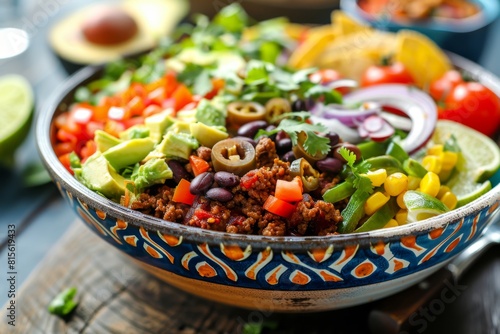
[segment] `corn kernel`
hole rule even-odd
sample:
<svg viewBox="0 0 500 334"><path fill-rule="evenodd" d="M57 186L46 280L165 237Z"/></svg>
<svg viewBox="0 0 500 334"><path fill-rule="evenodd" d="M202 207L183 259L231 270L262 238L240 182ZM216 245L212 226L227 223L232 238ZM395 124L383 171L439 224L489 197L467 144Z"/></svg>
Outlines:
<svg viewBox="0 0 500 334"><path fill-rule="evenodd" d="M384 228L388 228L397 227L398 226L398 222L394 219L392 219L384 226Z"/></svg>
<svg viewBox="0 0 500 334"><path fill-rule="evenodd" d="M446 192L451 192L451 190L448 186L444 185L441 185L438 193L436 196L436 198L440 199Z"/></svg>
<svg viewBox="0 0 500 334"><path fill-rule="evenodd" d="M429 155L440 156L444 149L444 146L440 144L437 144L427 149L427 155Z"/></svg>
<svg viewBox="0 0 500 334"><path fill-rule="evenodd" d="M399 225L403 225L407 224L407 221L408 211L403 209L401 209L396 213L395 218Z"/></svg>
<svg viewBox="0 0 500 334"><path fill-rule="evenodd" d="M374 192L367 200L364 205L364 210L367 215L371 215L379 209L385 204L389 201L390 198L391 197L381 192Z"/></svg>
<svg viewBox="0 0 500 334"><path fill-rule="evenodd" d="M408 176L408 190L415 190L420 186L421 178L415 177L417 176L410 176L412 175Z"/></svg>
<svg viewBox="0 0 500 334"><path fill-rule="evenodd" d="M445 192L439 199L449 208L447 209L453 210L456 206L458 201L456 195L451 192Z"/></svg>
<svg viewBox="0 0 500 334"><path fill-rule="evenodd" d="M403 199L404 195L407 192L405 191L401 192L397 197L397 202L398 206L402 209L407 209L406 204L405 204Z"/></svg>
<svg viewBox="0 0 500 334"><path fill-rule="evenodd" d="M383 168L374 171L370 171L365 175L371 180L372 186L377 187L381 186L385 181L387 177L387 171Z"/></svg>
<svg viewBox="0 0 500 334"><path fill-rule="evenodd" d="M439 176L435 173L429 171L422 179L420 183L420 191L434 197L438 194L441 185L440 183Z"/></svg>
<svg viewBox="0 0 500 334"><path fill-rule="evenodd" d="M384 183L384 188L387 193L391 196L397 196L404 191L408 190L408 179L407 175L404 174L399 172L397 172L388 176L385 182Z"/></svg>
<svg viewBox="0 0 500 334"><path fill-rule="evenodd" d="M441 156L429 155L428 155L424 157L422 161L422 165L427 169L427 171L433 172L437 174L441 171L442 167L442 160Z"/></svg>
<svg viewBox="0 0 500 334"><path fill-rule="evenodd" d="M456 152L446 151L444 152L443 152L441 156L442 164L442 171L448 171L452 170L455 166L458 160L458 155Z"/></svg>

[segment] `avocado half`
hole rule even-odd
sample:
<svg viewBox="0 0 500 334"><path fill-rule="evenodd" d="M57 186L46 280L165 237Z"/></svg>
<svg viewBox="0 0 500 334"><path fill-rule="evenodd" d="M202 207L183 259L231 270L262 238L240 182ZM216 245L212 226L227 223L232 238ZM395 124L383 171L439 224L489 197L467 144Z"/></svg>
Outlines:
<svg viewBox="0 0 500 334"><path fill-rule="evenodd" d="M82 27L86 20L102 6L103 2L87 6L71 14L53 26L49 35L49 42L54 51L63 61L67 61L74 68L92 64L99 64L118 59L122 57L141 53L155 47L161 38L170 34L178 24L189 12L189 2L184 0L126 0L119 2L103 3L107 6L115 6L124 11L134 19L138 27L137 33L127 41L118 44L108 45L100 45L88 41L83 34ZM69 64L63 64L67 69Z"/></svg>

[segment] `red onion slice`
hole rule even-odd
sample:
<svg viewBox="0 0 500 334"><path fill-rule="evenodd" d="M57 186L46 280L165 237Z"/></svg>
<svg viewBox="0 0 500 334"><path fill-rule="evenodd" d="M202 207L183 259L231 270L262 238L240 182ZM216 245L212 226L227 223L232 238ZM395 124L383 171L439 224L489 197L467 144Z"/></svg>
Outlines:
<svg viewBox="0 0 500 334"><path fill-rule="evenodd" d="M437 107L433 99L426 93L414 87L400 84L385 84L381 85L368 87L349 94L344 97L344 103L348 104L368 102L377 102L382 105L387 105L399 109L409 116L412 122L412 126L407 137L401 143L402 147L411 154L415 152L424 145L432 136L437 120ZM396 124L391 125L396 126Z"/></svg>

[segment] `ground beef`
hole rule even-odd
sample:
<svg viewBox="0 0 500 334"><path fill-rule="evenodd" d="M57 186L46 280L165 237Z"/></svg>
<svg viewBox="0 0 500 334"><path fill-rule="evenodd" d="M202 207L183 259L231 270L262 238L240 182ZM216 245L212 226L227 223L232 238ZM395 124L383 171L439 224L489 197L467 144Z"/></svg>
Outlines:
<svg viewBox="0 0 500 334"><path fill-rule="evenodd" d="M256 160L257 167L269 167L273 166L274 162L278 157L276 150L274 141L267 137L262 137L259 141L255 148Z"/></svg>
<svg viewBox="0 0 500 334"><path fill-rule="evenodd" d="M305 193L302 200L297 203L294 213L287 219L266 211L262 206L268 197L273 194L278 179L290 181L292 177L289 173L289 163L274 158L271 164L252 170L241 177L240 184L230 189L233 195L232 199L225 203L210 200L203 196L198 196L192 206L179 203L172 202L172 197L175 189L166 185L151 187L132 201L131 208L159 218L205 229L242 234L257 234L269 236L297 235L301 236L312 235L327 235L336 233L337 224L342 221L340 210L344 207L343 203L336 203L337 207L320 199L323 192ZM339 179L323 173L320 178L321 187L328 188L336 185ZM261 147L265 147L267 141L260 140ZM200 154L209 152L205 150Z"/></svg>
<svg viewBox="0 0 500 334"><path fill-rule="evenodd" d="M291 178L289 174L289 164L276 158L273 163L272 167L264 167L248 172L242 179L242 185L241 190L247 193L249 197L256 200L262 205L270 195L274 195L274 190L278 179L290 180Z"/></svg>
<svg viewBox="0 0 500 334"><path fill-rule="evenodd" d="M158 187L153 187L148 189L143 193L141 193L137 199L132 202L131 208L140 212L170 221L175 222L182 222L190 208L187 204L177 203L172 201L173 189L165 185Z"/></svg>
<svg viewBox="0 0 500 334"><path fill-rule="evenodd" d="M211 148L206 147L204 146L200 146L196 151L197 156L206 161L211 161Z"/></svg>

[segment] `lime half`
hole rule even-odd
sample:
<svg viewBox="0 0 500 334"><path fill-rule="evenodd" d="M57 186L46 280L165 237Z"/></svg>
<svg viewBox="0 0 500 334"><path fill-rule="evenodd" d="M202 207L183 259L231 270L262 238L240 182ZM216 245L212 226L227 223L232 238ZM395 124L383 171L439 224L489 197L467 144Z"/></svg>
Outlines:
<svg viewBox="0 0 500 334"><path fill-rule="evenodd" d="M460 166L460 170L468 172L472 178L472 181L481 183L491 178L500 167L500 148L491 138L475 130L456 122L444 120L438 120L432 140L435 144L443 144L450 138L453 133L461 150L464 161L464 165Z"/></svg>
<svg viewBox="0 0 500 334"><path fill-rule="evenodd" d="M449 211L449 209L440 201L436 198L424 193L417 191L409 190L403 195L403 200L408 210L408 222L413 222L418 221L432 217Z"/></svg>
<svg viewBox="0 0 500 334"><path fill-rule="evenodd" d="M34 100L33 91L29 82L24 77L13 74L0 77L0 122L2 125L0 128L0 163L8 164L12 161L14 152L21 144L28 134L32 120Z"/></svg>
<svg viewBox="0 0 500 334"><path fill-rule="evenodd" d="M435 132L431 140L433 144L444 144L449 137L453 134L461 150L462 157L457 165L458 172L455 172L446 183L446 184L457 197L458 200L457 207L462 206L478 198L489 191L492 187L491 182L487 179L491 178L500 167L500 148L491 138L475 130L456 122L444 120L438 120Z"/></svg>

